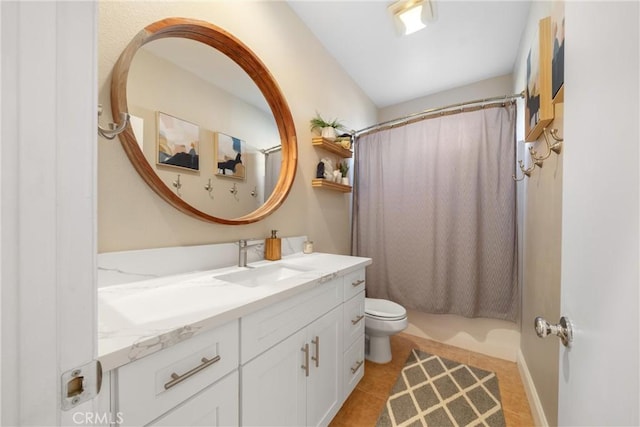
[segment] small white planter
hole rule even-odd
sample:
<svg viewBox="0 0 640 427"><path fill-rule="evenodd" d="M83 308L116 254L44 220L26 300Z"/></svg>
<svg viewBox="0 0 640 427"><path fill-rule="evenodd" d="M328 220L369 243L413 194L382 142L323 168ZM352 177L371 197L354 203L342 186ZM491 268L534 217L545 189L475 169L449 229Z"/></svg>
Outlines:
<svg viewBox="0 0 640 427"><path fill-rule="evenodd" d="M321 136L324 138L332 141L336 139L337 135L336 129L332 127L323 127L322 130Z"/></svg>

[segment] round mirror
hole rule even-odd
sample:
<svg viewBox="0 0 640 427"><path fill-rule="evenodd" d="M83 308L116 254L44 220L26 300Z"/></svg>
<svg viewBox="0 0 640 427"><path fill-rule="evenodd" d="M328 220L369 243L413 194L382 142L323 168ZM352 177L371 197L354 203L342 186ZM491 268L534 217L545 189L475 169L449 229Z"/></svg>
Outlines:
<svg viewBox="0 0 640 427"><path fill-rule="evenodd" d="M113 70L111 94L113 116L118 117L121 112L127 112L133 117L124 132L119 135L122 144L135 169L150 187L167 202L188 215L207 221L228 224L246 224L260 220L275 210L286 198L294 179L297 161L297 143L291 112L277 84L264 65L252 51L229 33L207 22L181 18L170 18L151 24L135 36L123 52Z"/></svg>

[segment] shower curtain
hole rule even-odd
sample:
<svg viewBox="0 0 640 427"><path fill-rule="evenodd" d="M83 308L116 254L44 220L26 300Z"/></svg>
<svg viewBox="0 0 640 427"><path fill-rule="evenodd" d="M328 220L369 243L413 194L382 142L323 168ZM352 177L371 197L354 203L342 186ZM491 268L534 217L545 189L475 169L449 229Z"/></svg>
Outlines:
<svg viewBox="0 0 640 427"><path fill-rule="evenodd" d="M278 149L265 153L265 184L264 195L265 201L269 197L275 188L279 177L281 167L282 159L282 153L281 149Z"/></svg>
<svg viewBox="0 0 640 427"><path fill-rule="evenodd" d="M430 313L446 313L472 317L486 317L515 321L518 311L516 240L516 201L515 186L512 176L515 159L515 104L430 118L368 134L359 138L356 145L356 191L354 197L353 253L357 255L373 258L373 264L367 268L367 297L395 300L406 307Z"/></svg>

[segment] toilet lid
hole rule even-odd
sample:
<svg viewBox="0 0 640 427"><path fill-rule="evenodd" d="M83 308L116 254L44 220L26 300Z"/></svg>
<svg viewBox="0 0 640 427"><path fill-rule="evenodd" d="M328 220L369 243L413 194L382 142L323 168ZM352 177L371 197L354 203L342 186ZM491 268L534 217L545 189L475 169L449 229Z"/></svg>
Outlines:
<svg viewBox="0 0 640 427"><path fill-rule="evenodd" d="M406 310L403 306L391 301L383 299L365 298L365 313L370 316L391 320L406 318Z"/></svg>

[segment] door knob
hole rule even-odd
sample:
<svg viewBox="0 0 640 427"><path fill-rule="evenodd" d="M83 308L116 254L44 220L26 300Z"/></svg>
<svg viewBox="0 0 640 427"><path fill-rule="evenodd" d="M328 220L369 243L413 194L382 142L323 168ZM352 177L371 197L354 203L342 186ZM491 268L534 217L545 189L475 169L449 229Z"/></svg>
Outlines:
<svg viewBox="0 0 640 427"><path fill-rule="evenodd" d="M534 324L537 335L542 338L552 334L558 336L561 340L564 346L569 346L573 339L573 332L571 323L567 317L562 316L558 324L552 325L543 318L539 316L534 319Z"/></svg>

